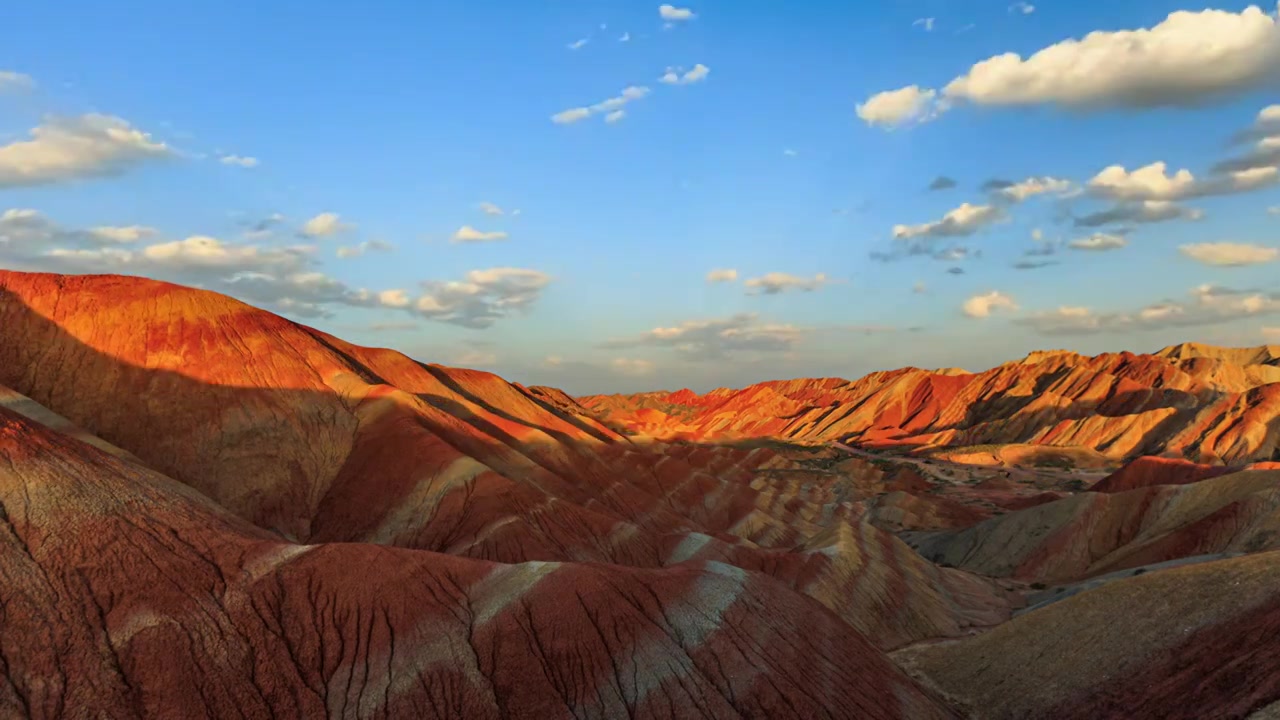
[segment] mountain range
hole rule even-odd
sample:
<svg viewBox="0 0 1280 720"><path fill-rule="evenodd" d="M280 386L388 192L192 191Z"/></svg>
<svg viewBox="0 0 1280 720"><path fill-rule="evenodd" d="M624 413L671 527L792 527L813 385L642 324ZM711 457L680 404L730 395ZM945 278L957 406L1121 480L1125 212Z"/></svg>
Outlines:
<svg viewBox="0 0 1280 720"><path fill-rule="evenodd" d="M357 345L216 293L137 277L0 272L0 714L7 717L672 718L1263 718L1280 716L1280 493L1280 346L1238 349L1183 343L1152 354L1043 352L981 372L904 368L861 377L781 380L735 389L582 397Z"/></svg>

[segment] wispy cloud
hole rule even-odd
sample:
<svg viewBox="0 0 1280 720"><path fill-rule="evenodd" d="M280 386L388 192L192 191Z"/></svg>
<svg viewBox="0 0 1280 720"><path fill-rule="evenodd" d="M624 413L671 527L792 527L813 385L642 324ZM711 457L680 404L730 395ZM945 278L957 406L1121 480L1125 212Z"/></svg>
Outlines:
<svg viewBox="0 0 1280 720"><path fill-rule="evenodd" d="M452 242L457 243L474 243L500 241L508 239L508 233L501 231L480 231L469 225L464 225L456 231L452 237Z"/></svg>
<svg viewBox="0 0 1280 720"><path fill-rule="evenodd" d="M1261 245L1227 242L1209 242L1181 245L1178 250L1185 256L1200 263L1208 265L1230 267L1263 264L1273 262L1280 257L1280 249Z"/></svg>
<svg viewBox="0 0 1280 720"><path fill-rule="evenodd" d="M620 94L590 106L569 109L552 116L552 121L557 124L571 124L576 123L598 114L605 114L607 118L631 103L644 98L650 93L650 88L642 86L630 86L623 89Z"/></svg>

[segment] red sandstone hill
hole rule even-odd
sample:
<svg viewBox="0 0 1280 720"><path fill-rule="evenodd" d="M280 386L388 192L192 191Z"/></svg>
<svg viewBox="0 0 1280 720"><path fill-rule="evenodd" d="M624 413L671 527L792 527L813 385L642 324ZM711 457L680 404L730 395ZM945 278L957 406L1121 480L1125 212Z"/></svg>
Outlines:
<svg viewBox="0 0 1280 720"><path fill-rule="evenodd" d="M1280 700L1280 678L1267 655L1280 594L1265 554L1106 583L1011 618L1029 580L1065 581L1192 555L1250 553L1277 547L1275 472L1257 471L1204 479L1146 469L1106 493L1063 491L1058 475L959 465L945 456L873 456L820 443L801 448L785 439L972 446L993 437L1054 446L1085 436L1111 438L1075 458L1196 447L1202 460L1241 462L1270 458L1270 353L1177 347L1157 356L1040 354L981 375L904 369L862 379L770 382L748 389L575 400L557 389L516 385L486 373L417 362L391 350L363 348L216 294L138 278L0 273L0 717L486 718L847 718L1245 716ZM1088 637L1081 664L1063 645ZM1222 583L1240 584L1239 604L1221 592ZM664 439L639 437L631 417Z"/></svg>
<svg viewBox="0 0 1280 720"><path fill-rule="evenodd" d="M962 446L1024 444L1092 449L1114 460L1157 454L1181 455L1202 463L1243 464L1280 458L1280 345L1237 350L1184 343L1147 356L1123 353L1087 357L1063 351L1039 352L981 373L905 369L874 373L855 381L832 378L767 382L739 390L719 389L701 396L686 390L661 396L591 396L578 399L612 426L661 437L674 434L705 439L766 436L809 441L847 440L873 446Z"/></svg>

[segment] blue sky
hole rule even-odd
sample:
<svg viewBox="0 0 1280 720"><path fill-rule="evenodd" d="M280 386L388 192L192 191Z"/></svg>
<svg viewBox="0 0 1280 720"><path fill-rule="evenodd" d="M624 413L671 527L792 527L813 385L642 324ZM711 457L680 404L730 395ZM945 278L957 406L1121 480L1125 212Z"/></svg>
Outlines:
<svg viewBox="0 0 1280 720"><path fill-rule="evenodd" d="M1280 120L1259 113L1280 102L1280 32L1274 8L1219 2L1211 11L1181 2L1002 2L782 3L775 0L711 0L674 4L665 20L657 2L618 1L165 3L27 3L9 10L0 52L0 213L0 265L16 268L144 274L225 291L359 343L395 347L423 360L483 367L514 380L588 392L737 385L770 378L863 373L903 365L981 369L1040 348L1147 351L1186 339L1241 345L1280 340L1280 296L1273 297L1280 187L1272 182ZM1145 202L1179 219L1081 226L1080 217ZM987 213L949 234L935 223L966 203ZM1016 201L983 184L991 180L1052 188ZM552 116L619 98L627 87L633 96L568 124ZM1070 249L1096 232L1126 246L1105 252ZM1214 171L1215 162L1249 157L1248 174ZM301 234L308 219L338 215L311 236ZM733 281L707 282L714 269L735 269ZM1124 168L1110 185L1096 180L1110 165ZM488 240L453 241L463 226ZM956 182L949 190L926 190L941 175ZM1234 133L1257 129L1247 143L1227 144ZM961 249L971 254L960 261L932 257ZM1133 174L1157 161L1168 165L1157 174Z"/></svg>

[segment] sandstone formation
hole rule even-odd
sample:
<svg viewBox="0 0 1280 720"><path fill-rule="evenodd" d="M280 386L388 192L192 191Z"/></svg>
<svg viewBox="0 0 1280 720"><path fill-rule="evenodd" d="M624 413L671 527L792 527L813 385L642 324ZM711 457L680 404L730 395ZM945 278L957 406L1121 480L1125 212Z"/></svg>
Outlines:
<svg viewBox="0 0 1280 720"><path fill-rule="evenodd" d="M1152 355L1043 352L983 373L906 368L860 378L776 381L736 390L574 398L555 388L524 387L489 373L418 362L394 351L362 347L216 294L138 278L0 272L0 717L492 718L796 718L1247 717L1280 709L1280 669L1271 650L1280 621L1280 456L1280 353L1277 348L1225 349L1184 343Z"/></svg>
<svg viewBox="0 0 1280 720"><path fill-rule="evenodd" d="M698 438L767 436L810 441L845 440L867 446L956 447L1027 444L1091 450L1115 461L1143 455L1171 454L1210 464L1235 464L1280 459L1280 346L1233 350L1184 343L1151 355L1123 353L1087 357L1063 351L1039 352L981 373L938 372L912 368L874 373L853 382L836 378L767 382L739 390L719 389L700 396L688 391L582 398L583 404L599 413L612 426L660 436L667 434Z"/></svg>

